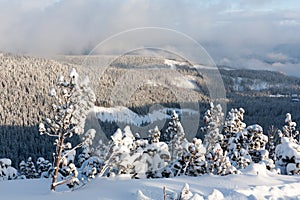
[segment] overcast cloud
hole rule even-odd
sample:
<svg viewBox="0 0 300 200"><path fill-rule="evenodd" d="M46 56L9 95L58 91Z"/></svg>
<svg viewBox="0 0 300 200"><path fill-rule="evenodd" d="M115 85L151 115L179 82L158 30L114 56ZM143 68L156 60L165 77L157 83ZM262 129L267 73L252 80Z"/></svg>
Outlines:
<svg viewBox="0 0 300 200"><path fill-rule="evenodd" d="M28 53L32 54L41 53L48 55L61 54L79 54L87 52L100 42L114 34L126 30L139 27L151 26L169 28L182 32L192 37L205 47L216 63L236 67L279 70L291 74L300 76L300 22L300 3L296 0L246 0L231 1L227 0L200 1L196 0L186 1L162 0L126 0L122 1L112 0L41 0L28 0L24 1L18 0L0 0L0 51L16 53Z"/></svg>

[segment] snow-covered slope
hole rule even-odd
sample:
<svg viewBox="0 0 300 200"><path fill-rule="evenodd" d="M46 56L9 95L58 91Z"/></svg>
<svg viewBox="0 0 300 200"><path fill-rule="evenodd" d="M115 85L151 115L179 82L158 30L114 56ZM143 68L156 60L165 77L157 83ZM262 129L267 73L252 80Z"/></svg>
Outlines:
<svg viewBox="0 0 300 200"><path fill-rule="evenodd" d="M0 199L19 200L27 199L34 200L64 200L85 199L106 200L110 199L115 200L119 199L126 200L141 200L152 199L156 200L163 199L163 187L166 186L166 192L168 197L178 195L186 182L190 186L190 190L194 196L206 199L232 199L300 199L300 176L285 176L273 174L266 171L264 166L256 164L247 169L243 175L216 176L212 175L206 175L199 177L181 177L165 179L145 179L135 180L124 177L102 178L96 178L81 188L72 192L65 190L60 186L56 192L49 191L50 179L28 180L24 180L4 181L0 182Z"/></svg>
<svg viewBox="0 0 300 200"><path fill-rule="evenodd" d="M118 107L112 107L108 108L104 107L95 107L94 110L98 119L103 122L116 122L134 125L137 126L142 126L140 125L156 122L154 121L164 120L170 117L171 116L167 115L168 111L170 111L170 109L169 108L165 108L156 110L154 110L146 115L139 115L128 108L126 107L120 106L116 106ZM179 112L183 114L196 115L198 114L197 111L192 110L188 109L173 109L177 112Z"/></svg>

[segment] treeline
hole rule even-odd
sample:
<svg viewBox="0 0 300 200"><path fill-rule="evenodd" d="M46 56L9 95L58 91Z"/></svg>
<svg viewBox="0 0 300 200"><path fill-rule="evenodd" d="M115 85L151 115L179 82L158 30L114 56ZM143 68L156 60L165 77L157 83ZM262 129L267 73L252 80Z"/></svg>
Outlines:
<svg viewBox="0 0 300 200"><path fill-rule="evenodd" d="M127 174L133 179L146 178L166 178L180 176L200 176L204 174L211 174L224 176L231 174L242 174L244 169L252 165L257 164L274 174L284 174L289 175L300 174L300 165L299 160L300 156L299 133L290 113L285 114L284 126L279 129L272 129L265 135L261 126L257 124L249 125L243 122L245 112L244 108L231 109L226 116L225 122L222 120L224 116L221 106L211 103L209 108L205 113L203 119L205 125L201 130L206 133L204 140L195 138L191 141L187 141L185 132L178 115L174 110L171 114L167 129L162 132L157 127L149 130L148 138L140 138L138 134L133 134L129 126L123 130L119 129L112 135L109 143L105 144L100 141L97 146L84 145L81 153L75 159L76 151L67 156L59 171L59 180L67 183L71 189L77 185L83 185L97 176L112 176L122 174ZM51 162L41 157L35 160L30 157L19 164L19 170L12 169L10 159L0 159L0 179L5 180L13 179L51 178L55 169ZM71 182L67 180L76 180Z"/></svg>

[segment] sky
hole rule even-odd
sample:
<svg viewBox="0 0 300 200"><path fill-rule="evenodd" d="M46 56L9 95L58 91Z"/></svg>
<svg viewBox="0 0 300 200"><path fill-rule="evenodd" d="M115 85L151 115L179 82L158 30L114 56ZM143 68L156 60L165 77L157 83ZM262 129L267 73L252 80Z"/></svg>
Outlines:
<svg viewBox="0 0 300 200"><path fill-rule="evenodd" d="M294 0L209 0L205 1L195 0L126 0L122 1L112 0L17 0L0 0L0 51L22 54L42 54L46 55L67 54L78 54L87 53L98 44L111 36L130 29L145 27L158 27L170 29L186 34L202 45L217 64L241 68L278 70L291 75L300 76L300 1ZM148 39L154 36L149 33ZM128 41L132 44L136 41Z"/></svg>

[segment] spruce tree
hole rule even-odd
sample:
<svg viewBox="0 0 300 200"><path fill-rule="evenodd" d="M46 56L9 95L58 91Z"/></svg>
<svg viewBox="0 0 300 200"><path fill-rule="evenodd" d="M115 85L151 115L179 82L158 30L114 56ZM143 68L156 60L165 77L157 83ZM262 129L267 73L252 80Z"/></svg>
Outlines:
<svg viewBox="0 0 300 200"><path fill-rule="evenodd" d="M286 123L282 129L281 135L281 143L276 146L275 151L276 160L275 163L276 167L279 168L282 174L299 174L300 172L300 148L299 141L300 140L296 139L299 135L299 131L296 131L296 122L292 122L292 118L290 113L287 113L286 116L285 123Z"/></svg>
<svg viewBox="0 0 300 200"><path fill-rule="evenodd" d="M169 122L168 127L166 131L166 134L169 139L167 142L168 145L170 150L171 156L171 161L173 161L179 158L183 155L184 147L188 142L187 141L185 137L185 133L183 128L179 119L179 117L175 110L174 110L171 116L171 121Z"/></svg>
<svg viewBox="0 0 300 200"><path fill-rule="evenodd" d="M11 166L12 163L10 159L6 158L1 158L0 161L0 180L9 180L16 179L18 174L17 170Z"/></svg>
<svg viewBox="0 0 300 200"><path fill-rule="evenodd" d="M205 132L205 137L203 143L206 148L208 152L212 150L214 148L215 144L220 142L223 140L223 136L221 133L221 131L223 124L224 113L222 112L222 108L220 104L219 104L215 106L211 101L210 105L210 109L205 112L205 115L203 119L206 126L201 129Z"/></svg>
<svg viewBox="0 0 300 200"><path fill-rule="evenodd" d="M296 122L292 121L292 117L290 113L287 113L286 116L285 121L285 125L283 127L282 131L283 137L287 137L290 138L291 141L296 143L299 144L299 131L296 130L296 124L297 126Z"/></svg>
<svg viewBox="0 0 300 200"><path fill-rule="evenodd" d="M226 152L228 152L228 156L233 166L237 168L237 169L244 168L248 165L249 165L251 161L251 157L248 152L247 145L247 137L246 124L243 122L244 118L244 114L245 112L243 108L238 108L240 109L231 109L226 118L224 128L225 135L224 142L222 146L223 150Z"/></svg>

